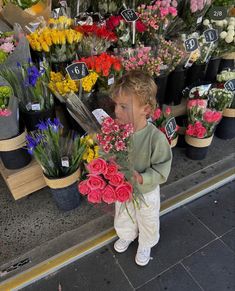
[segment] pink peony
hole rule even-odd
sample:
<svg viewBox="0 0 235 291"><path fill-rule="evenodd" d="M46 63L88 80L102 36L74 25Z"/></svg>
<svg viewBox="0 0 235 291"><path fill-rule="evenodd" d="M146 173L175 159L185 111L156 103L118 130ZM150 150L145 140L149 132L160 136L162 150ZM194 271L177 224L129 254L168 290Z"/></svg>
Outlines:
<svg viewBox="0 0 235 291"><path fill-rule="evenodd" d="M215 123L219 121L222 117L222 113L216 111L208 110L204 113L203 117L204 121L210 123Z"/></svg>
<svg viewBox="0 0 235 291"><path fill-rule="evenodd" d="M92 203L101 203L102 191L99 189L93 189L95 190L91 190L88 195L88 201Z"/></svg>
<svg viewBox="0 0 235 291"><path fill-rule="evenodd" d="M109 204L116 202L116 194L115 190L112 186L108 185L107 185L103 191L103 193L102 197L103 201Z"/></svg>
<svg viewBox="0 0 235 291"><path fill-rule="evenodd" d="M14 49L15 48L13 44L11 43L3 43L0 47L0 49L4 51L6 53L11 53Z"/></svg>
<svg viewBox="0 0 235 291"><path fill-rule="evenodd" d="M115 174L114 174L109 177L109 181L111 185L116 186L116 187L120 185L124 182L124 174L120 172L119 172Z"/></svg>
<svg viewBox="0 0 235 291"><path fill-rule="evenodd" d="M94 175L101 174L105 174L107 171L107 164L105 160L101 158L99 158L92 160L87 166L87 168L91 174L96 174Z"/></svg>
<svg viewBox="0 0 235 291"><path fill-rule="evenodd" d="M87 184L87 180L86 180L79 182L78 187L79 192L83 195L87 195L90 191L90 189Z"/></svg>
<svg viewBox="0 0 235 291"><path fill-rule="evenodd" d="M116 193L117 201L122 202L120 203L128 201L130 198L131 200L133 188L131 184L128 182L124 182L124 183L116 188Z"/></svg>
<svg viewBox="0 0 235 291"><path fill-rule="evenodd" d="M105 185L106 187L106 182L99 176L94 175L90 174L89 173L89 177L87 181L87 186L92 190L100 189L104 189Z"/></svg>

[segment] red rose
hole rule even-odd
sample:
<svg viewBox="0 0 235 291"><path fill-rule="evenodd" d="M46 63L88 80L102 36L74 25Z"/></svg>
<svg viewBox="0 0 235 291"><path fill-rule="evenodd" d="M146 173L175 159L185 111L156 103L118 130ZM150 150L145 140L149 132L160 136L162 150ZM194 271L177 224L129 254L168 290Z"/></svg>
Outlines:
<svg viewBox="0 0 235 291"><path fill-rule="evenodd" d="M142 21L138 20L136 22L136 30L141 33L145 31L146 31L146 27Z"/></svg>
<svg viewBox="0 0 235 291"><path fill-rule="evenodd" d="M103 201L109 204L114 203L116 200L116 194L115 190L112 186L108 185L107 185L103 191L103 193L102 197Z"/></svg>
<svg viewBox="0 0 235 291"><path fill-rule="evenodd" d="M117 186L121 185L124 181L124 174L120 172L119 172L115 174L114 174L109 177L109 181L111 185L116 186Z"/></svg>
<svg viewBox="0 0 235 291"><path fill-rule="evenodd" d="M94 175L101 174L105 174L107 171L107 164L105 160L101 158L99 158L92 160L87 166L87 168L91 174L96 174Z"/></svg>
<svg viewBox="0 0 235 291"><path fill-rule="evenodd" d="M104 189L104 188L106 184L106 182L99 176L93 175L89 175L89 177L87 181L87 185L91 190L100 189Z"/></svg>
<svg viewBox="0 0 235 291"><path fill-rule="evenodd" d="M105 178L109 180L111 176L117 173L118 171L118 165L116 163L112 162L113 163L108 164L107 169L107 173L103 176L105 176Z"/></svg>
<svg viewBox="0 0 235 291"><path fill-rule="evenodd" d="M90 189L87 184L87 180L86 180L79 182L78 187L79 192L83 195L87 195L90 191Z"/></svg>
<svg viewBox="0 0 235 291"><path fill-rule="evenodd" d="M90 190L92 191L88 194L88 198L87 198L89 202L94 203L101 203L101 201L102 193L100 189L96 189L94 190Z"/></svg>
<svg viewBox="0 0 235 291"><path fill-rule="evenodd" d="M128 182L124 182L124 183L116 188L116 193L117 201L121 202L125 202L129 200L131 198L133 189L132 185Z"/></svg>

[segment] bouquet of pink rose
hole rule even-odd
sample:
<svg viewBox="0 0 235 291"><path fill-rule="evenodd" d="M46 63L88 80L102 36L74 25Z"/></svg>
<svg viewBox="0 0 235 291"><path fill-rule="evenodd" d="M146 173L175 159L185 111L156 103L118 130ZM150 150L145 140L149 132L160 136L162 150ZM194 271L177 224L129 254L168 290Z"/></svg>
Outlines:
<svg viewBox="0 0 235 291"><path fill-rule="evenodd" d="M161 131L165 134L168 141L170 145L171 145L173 138L174 140L177 136L177 132L179 128L177 125L175 131L171 136L168 135L165 127L169 119L170 120L172 117L171 113L171 109L170 107L166 107L165 110L161 110L160 108L157 108L151 117L152 121L153 124Z"/></svg>
<svg viewBox="0 0 235 291"><path fill-rule="evenodd" d="M132 184L126 180L124 175L119 169L119 165L113 160L107 161L101 158L93 159L87 166L88 173L88 178L79 183L79 192L83 195L87 195L88 202L95 203L101 203L102 201L108 204L110 204L118 201L122 203L127 201L131 199L133 190Z"/></svg>
<svg viewBox="0 0 235 291"><path fill-rule="evenodd" d="M193 137L200 138L204 138L212 136L214 132L216 125L218 124L222 117L222 113L218 111L209 109L207 107L207 100L199 99L192 99L187 102L188 119L188 126L186 130L186 134Z"/></svg>

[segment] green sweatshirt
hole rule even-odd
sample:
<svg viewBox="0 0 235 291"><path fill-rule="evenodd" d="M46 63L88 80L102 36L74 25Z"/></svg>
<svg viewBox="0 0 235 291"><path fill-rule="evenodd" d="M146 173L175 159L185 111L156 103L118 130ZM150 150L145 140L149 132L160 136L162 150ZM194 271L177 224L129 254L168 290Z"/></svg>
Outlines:
<svg viewBox="0 0 235 291"><path fill-rule="evenodd" d="M164 134L159 130L152 124L148 123L146 127L134 133L133 136L134 162L134 166L135 170L141 174L143 178L143 184L138 184L138 187L141 193L147 193L154 190L158 185L164 183L167 179L170 172L171 167L172 155L170 146Z"/></svg>

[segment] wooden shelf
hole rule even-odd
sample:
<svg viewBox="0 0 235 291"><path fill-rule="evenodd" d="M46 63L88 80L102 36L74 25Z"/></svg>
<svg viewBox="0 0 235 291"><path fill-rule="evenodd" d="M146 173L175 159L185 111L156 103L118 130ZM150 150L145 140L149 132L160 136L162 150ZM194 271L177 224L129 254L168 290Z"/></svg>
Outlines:
<svg viewBox="0 0 235 291"><path fill-rule="evenodd" d="M30 164L27 166L23 168L15 170L10 170L5 168L1 160L0 161L0 172L15 200L19 199L29 194L45 187L46 185L43 176L41 167L38 164L35 160L32 160Z"/></svg>

